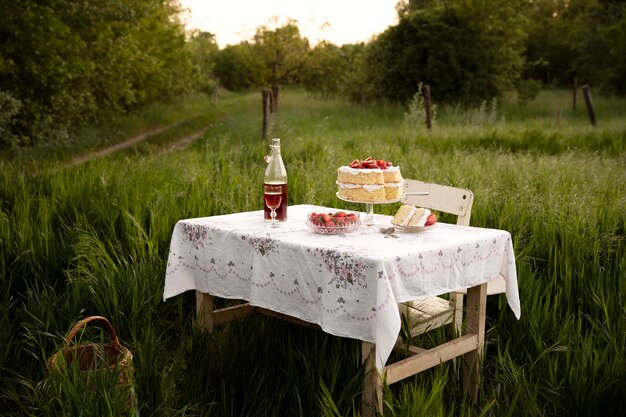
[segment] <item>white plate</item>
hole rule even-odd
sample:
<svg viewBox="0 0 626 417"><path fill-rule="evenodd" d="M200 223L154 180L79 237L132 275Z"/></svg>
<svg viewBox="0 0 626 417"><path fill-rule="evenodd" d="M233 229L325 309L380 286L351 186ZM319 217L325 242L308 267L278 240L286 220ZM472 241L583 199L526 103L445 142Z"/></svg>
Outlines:
<svg viewBox="0 0 626 417"><path fill-rule="evenodd" d="M434 224L429 226L408 226L395 224L392 222L393 227L397 230L402 232L413 233L419 232L430 229L436 226L437 223Z"/></svg>

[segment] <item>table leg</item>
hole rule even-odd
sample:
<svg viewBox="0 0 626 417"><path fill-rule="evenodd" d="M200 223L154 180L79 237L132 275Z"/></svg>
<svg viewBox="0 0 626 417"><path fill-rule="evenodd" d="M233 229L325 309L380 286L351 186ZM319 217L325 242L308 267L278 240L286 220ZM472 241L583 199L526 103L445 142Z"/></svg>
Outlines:
<svg viewBox="0 0 626 417"><path fill-rule="evenodd" d="M207 293L203 293L199 291L196 291L196 318L201 326L211 333L214 327L214 322L213 313L214 309L213 296Z"/></svg>
<svg viewBox="0 0 626 417"><path fill-rule="evenodd" d="M475 403L478 399L482 356L484 347L485 329L487 289L487 284L483 284L468 289L466 301L466 333L478 335L477 348L467 353L463 357L463 384L464 396L471 398Z"/></svg>
<svg viewBox="0 0 626 417"><path fill-rule="evenodd" d="M361 354L362 362L365 366L365 375L362 394L361 413L362 417L374 417L377 412L382 414L382 383L381 378L375 366L375 358L376 346L372 343L363 341L361 344Z"/></svg>

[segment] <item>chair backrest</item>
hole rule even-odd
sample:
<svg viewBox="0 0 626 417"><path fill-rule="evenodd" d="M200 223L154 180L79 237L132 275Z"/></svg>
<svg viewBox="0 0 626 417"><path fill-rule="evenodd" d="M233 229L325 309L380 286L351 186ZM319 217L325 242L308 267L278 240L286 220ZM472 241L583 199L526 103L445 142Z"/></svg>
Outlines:
<svg viewBox="0 0 626 417"><path fill-rule="evenodd" d="M405 195L402 201L403 203L449 213L457 216L457 224L467 226L469 225L473 200L473 194L470 190L430 183L409 179L404 179L404 187ZM411 195L412 192L428 192L428 195Z"/></svg>

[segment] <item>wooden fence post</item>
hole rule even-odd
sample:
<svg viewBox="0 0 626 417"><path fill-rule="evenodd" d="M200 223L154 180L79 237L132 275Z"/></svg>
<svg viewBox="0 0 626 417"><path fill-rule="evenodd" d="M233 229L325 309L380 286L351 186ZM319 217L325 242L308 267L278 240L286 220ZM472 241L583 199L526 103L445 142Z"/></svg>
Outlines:
<svg viewBox="0 0 626 417"><path fill-rule="evenodd" d="M431 132L432 125L432 121L431 102L430 89L429 85L424 84L422 88L422 93L423 97L426 116L426 122L427 132Z"/></svg>
<svg viewBox="0 0 626 417"><path fill-rule="evenodd" d="M597 125L596 117L594 109L590 91L589 85L584 85L582 88L585 101L590 121L593 126Z"/></svg>
<svg viewBox="0 0 626 417"><path fill-rule="evenodd" d="M262 91L262 107L263 111L262 132L262 138L264 141L267 140L268 118L268 106L270 99L270 90L264 89Z"/></svg>

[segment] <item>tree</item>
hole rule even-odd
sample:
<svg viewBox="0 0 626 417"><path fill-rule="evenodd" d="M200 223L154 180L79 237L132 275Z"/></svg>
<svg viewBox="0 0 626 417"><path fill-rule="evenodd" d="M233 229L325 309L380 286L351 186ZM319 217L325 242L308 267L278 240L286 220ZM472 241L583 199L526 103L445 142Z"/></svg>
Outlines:
<svg viewBox="0 0 626 417"><path fill-rule="evenodd" d="M307 62L302 77L302 82L308 92L328 97L342 95L354 102L364 103L366 88L365 82L366 74L364 69L365 47L364 43L343 45L339 47L327 42L322 42L313 49Z"/></svg>
<svg viewBox="0 0 626 417"><path fill-rule="evenodd" d="M193 87L193 67L190 54L185 45L184 27L177 18L179 8L175 0L26 0L22 1L0 0L0 92L5 103L11 103L9 119L0 107L0 119L4 120L4 129L11 133L0 137L0 146L25 145L63 140L71 126L95 120L101 115L124 112L158 99L166 99L190 91ZM10 143L3 140L11 136Z"/></svg>
<svg viewBox="0 0 626 417"><path fill-rule="evenodd" d="M278 94L280 85L299 80L306 61L310 53L309 43L306 38L302 38L295 21L291 20L283 26L272 30L264 26L258 28L254 37L253 50L253 55L259 67L258 80L259 85L267 85L271 88L273 95L274 110L278 109Z"/></svg>
<svg viewBox="0 0 626 417"><path fill-rule="evenodd" d="M213 78L213 74L216 64L219 48L216 42L215 35L208 32L195 31L191 32L188 44L196 71L198 82L196 89L208 94L212 94L215 90L215 82Z"/></svg>
<svg viewBox="0 0 626 417"><path fill-rule="evenodd" d="M367 82L367 78L368 74L366 66L366 53L367 49L365 43L357 43L359 44L344 45L341 47L342 53L342 57L344 61L344 71L342 75L342 86L341 91L343 95L353 102L364 106L366 102L366 97L370 95L371 89Z"/></svg>
<svg viewBox="0 0 626 417"><path fill-rule="evenodd" d="M256 85L258 77L256 74L255 63L253 56L252 45L246 42L227 46L218 53L215 66L214 73L219 80L221 85L226 88L233 91L245 89Z"/></svg>
<svg viewBox="0 0 626 417"><path fill-rule="evenodd" d="M571 46L575 52L573 67L581 81L585 83L598 85L606 92L626 95L626 4L616 1L582 0L571 5L563 17L571 22L569 35Z"/></svg>
<svg viewBox="0 0 626 417"><path fill-rule="evenodd" d="M399 23L384 32L367 47L367 79L375 98L405 102L413 96L420 81L430 85L433 99L442 102L460 101L465 103L478 102L496 96L506 89L512 87L519 76L523 62L523 47L525 20L516 4L506 0L478 0L436 1L416 1L413 6L399 7Z"/></svg>
<svg viewBox="0 0 626 417"><path fill-rule="evenodd" d="M570 36L571 32L570 28L571 24L565 17L570 3L548 0L536 0L526 6L526 13L529 18L528 37L526 41L525 66L523 73L523 78L536 79L547 85L568 85L573 69L573 63L575 56L575 52L572 46Z"/></svg>
<svg viewBox="0 0 626 417"><path fill-rule="evenodd" d="M608 0L578 0L574 2L563 0L536 0L527 4L527 13L530 19L529 36L526 46L526 65L525 76L540 79L546 84L568 85L571 74L576 74L580 83L593 84L608 92L626 95L626 3Z"/></svg>
<svg viewBox="0 0 626 417"><path fill-rule="evenodd" d="M302 82L305 88L308 92L321 95L324 97L330 97L338 94L340 90L342 79L345 69L345 64L344 55L341 48L328 42L322 42L312 49L303 71Z"/></svg>

